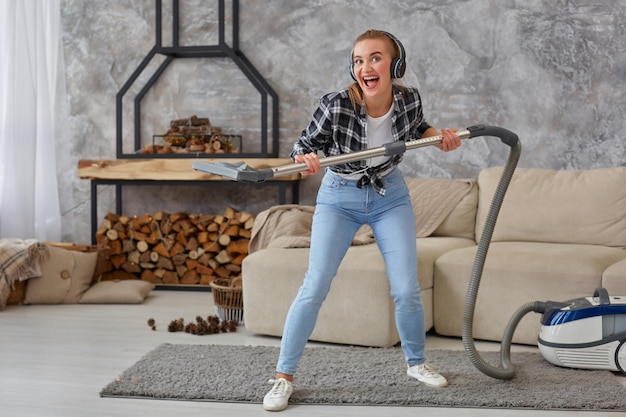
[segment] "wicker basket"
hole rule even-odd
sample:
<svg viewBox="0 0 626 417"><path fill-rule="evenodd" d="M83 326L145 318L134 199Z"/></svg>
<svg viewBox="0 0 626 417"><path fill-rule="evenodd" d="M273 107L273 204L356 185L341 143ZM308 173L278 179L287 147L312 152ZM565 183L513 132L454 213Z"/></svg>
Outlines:
<svg viewBox="0 0 626 417"><path fill-rule="evenodd" d="M217 279L209 284L212 290L215 305L218 318L223 321L235 321L239 323L243 323L243 290L241 286L236 284L241 282L241 278L238 277L231 280L227 279Z"/></svg>

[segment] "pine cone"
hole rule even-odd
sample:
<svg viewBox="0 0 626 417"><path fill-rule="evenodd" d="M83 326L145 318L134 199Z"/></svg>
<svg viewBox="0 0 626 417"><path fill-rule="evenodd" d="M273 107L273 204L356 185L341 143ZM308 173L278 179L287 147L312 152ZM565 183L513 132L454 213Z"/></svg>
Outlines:
<svg viewBox="0 0 626 417"><path fill-rule="evenodd" d="M233 320L228 322L228 330L231 332L237 332L238 322Z"/></svg>
<svg viewBox="0 0 626 417"><path fill-rule="evenodd" d="M184 319L182 318L177 319L179 320L172 320L168 326L168 331L171 332L176 332L183 331L184 329Z"/></svg>
<svg viewBox="0 0 626 417"><path fill-rule="evenodd" d="M156 326L155 321L153 318L149 318L147 322L148 326L154 331L156 330Z"/></svg>
<svg viewBox="0 0 626 417"><path fill-rule="evenodd" d="M178 330L177 322L178 321L174 320L170 322L168 326L168 332L177 332Z"/></svg>

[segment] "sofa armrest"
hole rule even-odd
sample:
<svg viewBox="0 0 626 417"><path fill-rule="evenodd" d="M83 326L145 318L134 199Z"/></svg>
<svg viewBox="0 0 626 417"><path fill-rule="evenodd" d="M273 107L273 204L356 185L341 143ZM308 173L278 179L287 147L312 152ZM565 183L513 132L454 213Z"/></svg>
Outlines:
<svg viewBox="0 0 626 417"><path fill-rule="evenodd" d="M602 277L602 287L606 288L610 295L621 296L626 296L626 259L625 259L612 265L603 272Z"/></svg>

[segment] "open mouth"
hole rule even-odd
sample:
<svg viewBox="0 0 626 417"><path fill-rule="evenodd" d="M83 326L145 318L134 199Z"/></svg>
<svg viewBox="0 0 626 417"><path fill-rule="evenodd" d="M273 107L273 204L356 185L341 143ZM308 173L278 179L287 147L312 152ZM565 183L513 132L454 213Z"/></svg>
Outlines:
<svg viewBox="0 0 626 417"><path fill-rule="evenodd" d="M365 86L369 88L375 86L379 79L379 77L375 76L365 76L367 77L363 77L363 82Z"/></svg>

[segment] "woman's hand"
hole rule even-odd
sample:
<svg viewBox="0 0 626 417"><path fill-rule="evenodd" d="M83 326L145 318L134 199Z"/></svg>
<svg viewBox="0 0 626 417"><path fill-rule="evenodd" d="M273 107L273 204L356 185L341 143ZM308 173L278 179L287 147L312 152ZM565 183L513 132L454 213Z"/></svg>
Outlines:
<svg viewBox="0 0 626 417"><path fill-rule="evenodd" d="M295 155L294 159L296 163L305 163L309 170L302 172L302 175L312 175L317 173L321 168L319 158L316 153L309 153L307 154Z"/></svg>
<svg viewBox="0 0 626 417"><path fill-rule="evenodd" d="M461 144L461 140L457 134L456 135L457 129L452 127L451 129L441 129L442 134L443 138L442 142L436 146L444 152L448 152L457 149Z"/></svg>

